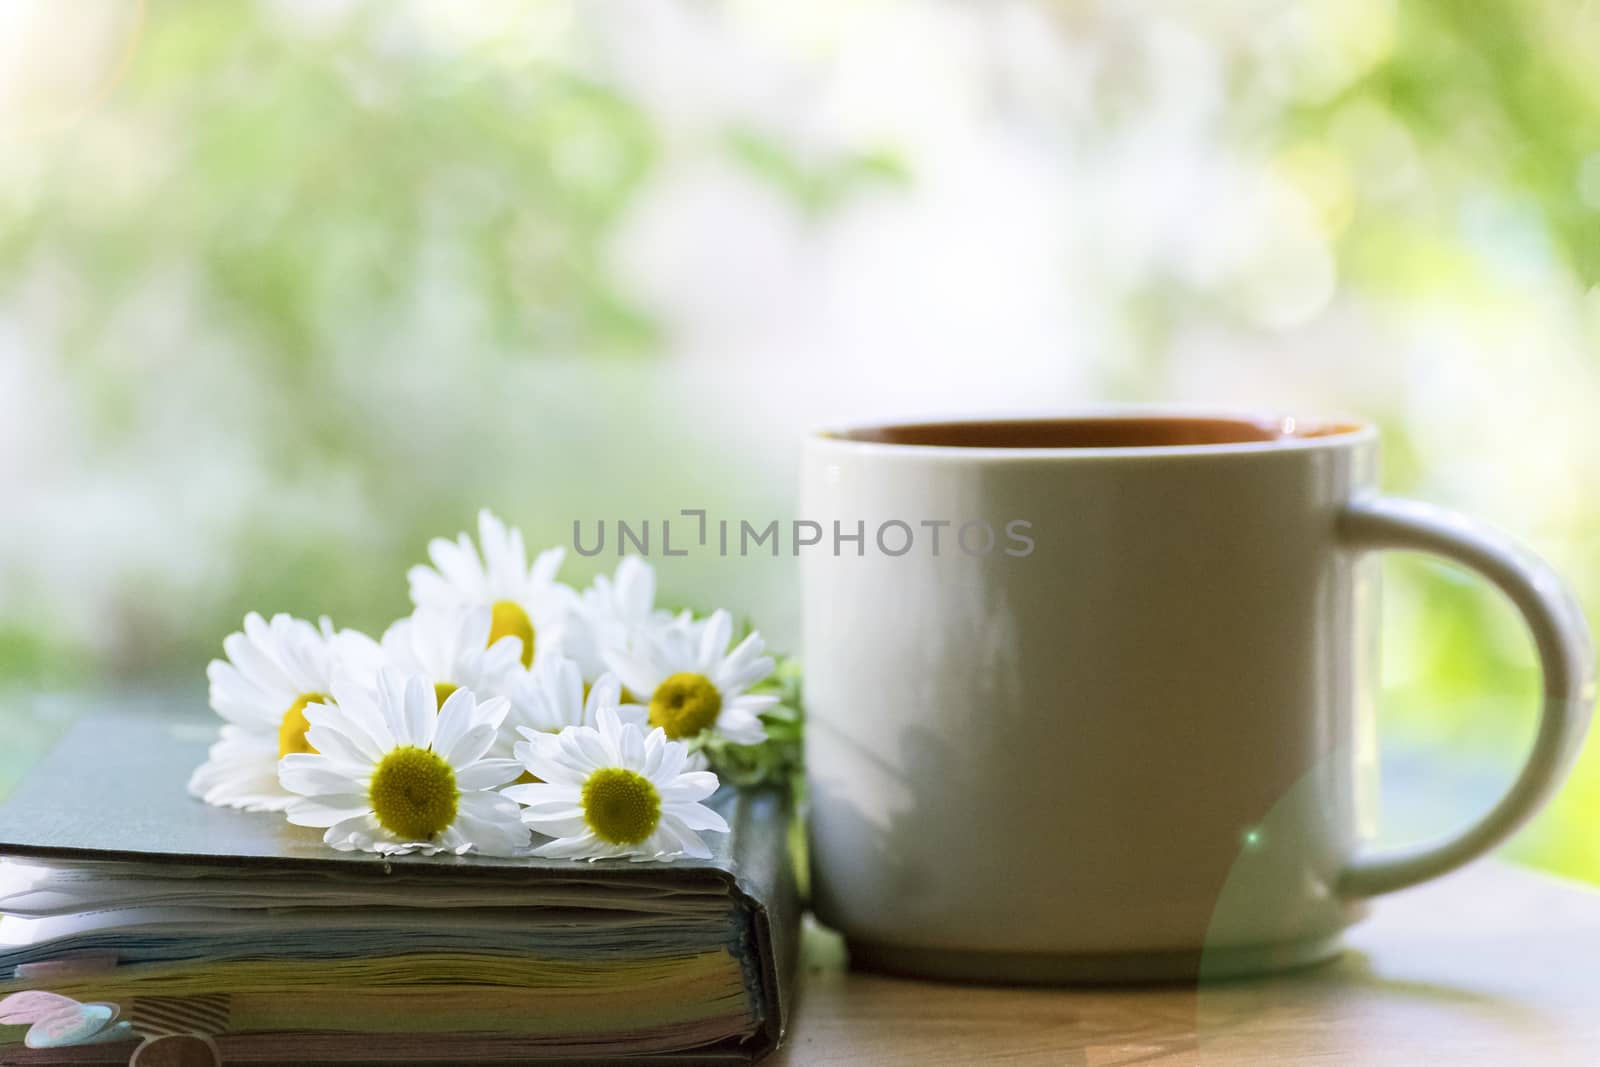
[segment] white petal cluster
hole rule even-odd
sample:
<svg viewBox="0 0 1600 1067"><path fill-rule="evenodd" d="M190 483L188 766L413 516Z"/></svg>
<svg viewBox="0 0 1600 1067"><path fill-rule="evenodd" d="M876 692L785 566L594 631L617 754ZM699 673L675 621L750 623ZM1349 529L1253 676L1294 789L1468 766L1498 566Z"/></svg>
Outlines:
<svg viewBox="0 0 1600 1067"><path fill-rule="evenodd" d="M324 828L327 845L376 852L532 853L579 858L667 859L710 855L701 833L728 827L704 802L720 785L703 752L710 741L758 745L766 736L761 717L778 698L750 691L775 668L758 633L735 638L732 616L720 609L703 618L656 607L656 575L647 561L632 555L579 591L557 580L565 550L552 547L529 560L522 534L486 510L478 516L478 534L429 542L428 560L407 572L414 612L387 628L381 640L280 614L269 621L252 612L209 668L211 706L223 720L216 743L189 782L189 792L212 805L285 813L293 823ZM391 783L414 781L416 790L396 792Z"/></svg>

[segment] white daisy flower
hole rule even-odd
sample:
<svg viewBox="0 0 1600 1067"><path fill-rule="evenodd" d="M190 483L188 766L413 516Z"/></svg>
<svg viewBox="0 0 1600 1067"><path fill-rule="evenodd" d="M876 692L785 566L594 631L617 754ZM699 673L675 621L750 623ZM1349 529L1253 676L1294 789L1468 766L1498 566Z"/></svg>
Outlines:
<svg viewBox="0 0 1600 1067"><path fill-rule="evenodd" d="M572 726L596 726L598 709L605 707L617 709L621 701L621 685L614 675L604 674L591 685L586 686L576 663L562 656L551 656L536 663L532 670L522 673L514 682L509 692L512 707L501 736L510 736L512 745L520 739L516 735L524 728L535 732L556 733ZM621 717L644 727L646 718L640 708L638 713Z"/></svg>
<svg viewBox="0 0 1600 1067"><path fill-rule="evenodd" d="M411 599L417 608L488 608L492 613L488 644L509 635L521 641L521 662L530 667L539 653L559 647L562 625L572 605L575 593L554 579L566 552L560 546L541 553L530 567L521 532L508 527L486 509L479 512L479 542L482 558L468 533L461 533L455 542L440 538L431 541L427 550L434 566L416 565L408 571Z"/></svg>
<svg viewBox="0 0 1600 1067"><path fill-rule="evenodd" d="M713 729L732 742L747 745L760 743L767 736L758 715L779 702L776 696L751 694L745 691L772 672L775 660L763 654L764 642L755 631L729 652L733 624L728 612L719 610L703 622L682 625L678 623L656 630L635 649L611 652L606 660L626 688L643 703L649 724L663 729L668 738L688 740Z"/></svg>
<svg viewBox="0 0 1600 1067"><path fill-rule="evenodd" d="M572 726L555 735L524 729L526 739L515 746L518 760L537 783L513 785L501 794L525 806L520 818L529 828L554 839L534 849L535 855L579 859L630 857L636 861L681 857L708 858L711 854L698 831L729 831L723 817L702 803L720 784L712 771L685 770L690 754L687 745L669 740L660 728L645 733L637 724L621 722L614 707L600 707L597 716L598 727Z"/></svg>
<svg viewBox="0 0 1600 1067"><path fill-rule="evenodd" d="M598 575L591 586L580 594L563 633L562 653L577 662L585 680L591 682L607 670L606 656L613 651L625 651L651 631L673 624L675 618L670 612L655 607L656 575L650 564L638 556L627 556L618 564L614 576ZM685 612L677 619L687 622L693 617Z"/></svg>
<svg viewBox="0 0 1600 1067"><path fill-rule="evenodd" d="M550 656L537 662L531 671L522 672L510 689L511 708L492 753L496 756L513 757L515 746L526 732L557 733L571 726L596 726L599 708L618 709L621 699L621 685L612 674L604 674L592 685L585 685L576 663L561 656ZM620 717L642 727L646 727L646 716L641 708L634 707ZM524 772L517 782L534 782L534 778Z"/></svg>
<svg viewBox="0 0 1600 1067"><path fill-rule="evenodd" d="M242 631L228 636L223 643L227 660L213 660L208 668L211 707L225 720L219 739L188 783L188 792L209 804L258 811L281 811L293 798L279 786L276 764L282 755L314 751L306 740L306 706L329 701L334 675L343 673L359 680L371 678L382 658L378 644L352 629L336 632L327 617L320 619L320 628L285 614L275 615L269 623L256 613L246 615Z"/></svg>
<svg viewBox="0 0 1600 1067"><path fill-rule="evenodd" d="M413 614L392 624L382 637L383 664L404 675L422 675L433 687L439 707L457 689L466 688L483 697L504 695L522 671L519 661L522 645L514 635L493 639L491 609L481 608L418 608Z"/></svg>
<svg viewBox="0 0 1600 1067"><path fill-rule="evenodd" d="M325 828L324 843L342 851L368 851L386 854L478 851L490 855L511 855L529 842L516 805L493 790L516 778L523 768L515 760L485 758L509 709L507 699L498 696L479 703L470 690L458 689L438 708L430 680L420 675L405 676L386 668L379 672L375 689L336 682L333 706L313 705L306 710L311 723L308 738L318 753L285 756L278 771L282 787L298 797L286 810L290 823Z"/></svg>

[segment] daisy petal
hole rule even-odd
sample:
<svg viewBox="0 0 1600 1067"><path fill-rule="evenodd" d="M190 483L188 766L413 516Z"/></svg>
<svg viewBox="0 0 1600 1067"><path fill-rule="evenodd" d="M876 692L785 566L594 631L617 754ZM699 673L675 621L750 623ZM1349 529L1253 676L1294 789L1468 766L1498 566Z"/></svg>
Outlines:
<svg viewBox="0 0 1600 1067"><path fill-rule="evenodd" d="M729 827L723 816L702 804L674 804L662 817L675 819L690 830L709 830L725 833L729 832Z"/></svg>
<svg viewBox="0 0 1600 1067"><path fill-rule="evenodd" d="M362 763L373 762L382 754L367 740L359 744L351 735L331 726L313 724L306 732L306 740L318 753L346 763Z"/></svg>
<svg viewBox="0 0 1600 1067"><path fill-rule="evenodd" d="M716 774L708 771L700 771L680 774L668 784L658 787L663 802L698 801L713 794L719 786L719 780Z"/></svg>
<svg viewBox="0 0 1600 1067"><path fill-rule="evenodd" d="M337 762L332 757L321 755L291 754L278 761L278 777L285 790L301 796L348 793L365 786L363 767Z"/></svg>
<svg viewBox="0 0 1600 1067"><path fill-rule="evenodd" d="M639 697L647 699L665 675L656 671L649 663L637 656L618 650L611 650L605 657L605 662L608 668L630 692Z"/></svg>
<svg viewBox="0 0 1600 1067"><path fill-rule="evenodd" d="M371 803L365 794L349 793L296 798L287 808L289 821L297 825L315 827L330 827L344 820L371 812Z"/></svg>
<svg viewBox="0 0 1600 1067"><path fill-rule="evenodd" d="M593 858L607 851L606 846L591 831L572 837L556 839L533 850L533 855L555 858Z"/></svg>
<svg viewBox="0 0 1600 1067"><path fill-rule="evenodd" d="M495 741L498 733L495 727L488 723L481 723L468 729L448 751L442 751L438 754L459 771L466 766L483 758Z"/></svg>
<svg viewBox="0 0 1600 1067"><path fill-rule="evenodd" d="M449 760L448 755L464 734L476 724L478 707L473 693L465 689L456 689L439 708L432 738L432 749Z"/></svg>
<svg viewBox="0 0 1600 1067"><path fill-rule="evenodd" d="M701 635L698 653L699 663L704 667L721 659L732 636L732 617L727 611L718 609L707 621Z"/></svg>
<svg viewBox="0 0 1600 1067"><path fill-rule="evenodd" d="M465 790L483 790L496 788L514 780L523 770L522 764L517 760L507 759L483 759L472 763L456 771L456 780L458 788Z"/></svg>
<svg viewBox="0 0 1600 1067"><path fill-rule="evenodd" d="M402 716L405 724L406 738L403 743L422 748L431 747L437 723L439 705L435 690L426 678L419 675L413 675L406 679L404 687Z"/></svg>

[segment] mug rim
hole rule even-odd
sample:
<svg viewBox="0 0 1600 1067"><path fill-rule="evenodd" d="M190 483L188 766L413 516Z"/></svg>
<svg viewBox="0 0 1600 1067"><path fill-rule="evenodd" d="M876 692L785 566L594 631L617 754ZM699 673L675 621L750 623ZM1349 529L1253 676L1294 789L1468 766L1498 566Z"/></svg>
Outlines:
<svg viewBox="0 0 1600 1067"><path fill-rule="evenodd" d="M1082 406L1056 411L1009 412L889 419L814 429L807 434L806 445L869 454L961 458L1022 459L1123 458L1207 456L1238 454L1287 453L1354 446L1378 440L1378 428L1367 419L1340 415L1307 417L1285 412L1240 409L1152 405ZM1211 420L1252 424L1265 428L1303 423L1335 428L1321 434L1233 442L1159 445L1025 446L907 443L865 439L851 435L887 430L943 427L971 423L1036 423L1081 420L1153 420Z"/></svg>

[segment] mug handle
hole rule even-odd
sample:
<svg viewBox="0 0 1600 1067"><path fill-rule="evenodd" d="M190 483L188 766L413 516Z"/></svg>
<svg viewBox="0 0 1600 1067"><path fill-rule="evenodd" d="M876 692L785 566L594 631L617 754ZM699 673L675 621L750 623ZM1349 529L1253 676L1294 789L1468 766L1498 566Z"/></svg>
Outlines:
<svg viewBox="0 0 1600 1067"><path fill-rule="evenodd" d="M1502 534L1476 521L1428 504L1373 495L1346 503L1338 517L1338 538L1357 552L1382 549L1422 551L1465 566L1498 587L1520 612L1534 640L1542 672L1543 707L1536 738L1518 776L1501 800L1483 817L1458 834L1438 842L1354 858L1339 875L1338 889L1343 896L1365 897L1401 889L1444 874L1489 851L1530 818L1557 787L1576 756L1589 723L1594 699L1593 650L1586 621L1571 591L1551 569Z"/></svg>

